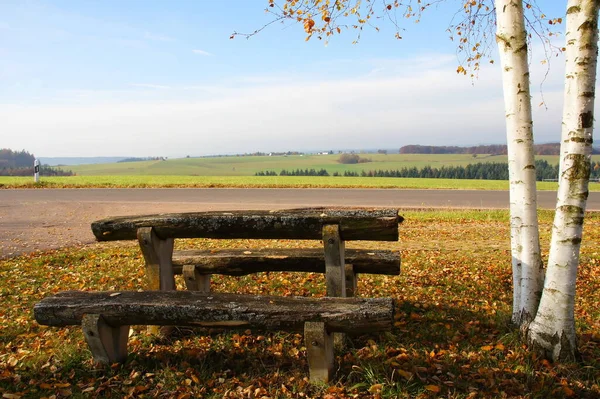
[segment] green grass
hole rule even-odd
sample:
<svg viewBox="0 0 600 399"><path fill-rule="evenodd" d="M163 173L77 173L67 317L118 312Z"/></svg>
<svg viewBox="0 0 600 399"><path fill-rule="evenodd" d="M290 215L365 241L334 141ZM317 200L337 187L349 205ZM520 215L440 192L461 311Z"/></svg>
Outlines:
<svg viewBox="0 0 600 399"><path fill-rule="evenodd" d="M236 157L191 158L171 159L164 161L151 161L71 166L64 166L78 175L87 176L118 175L144 175L148 176L167 175L196 176L251 176L260 171L274 171L278 173L283 169L289 170L304 169L326 169L331 175L335 172L354 171L359 173L363 170L393 170L405 167L414 167L421 168L428 165L433 167L450 166L465 166L471 163L484 162L507 162L506 156L479 155L475 157L465 154L436 154L432 155L422 154L362 154L361 156L373 159L369 163L346 165L338 163L339 154L330 155L258 156ZM545 159L554 164L558 163L558 156L539 156L538 159ZM594 156L594 160L600 160L600 156Z"/></svg>
<svg viewBox="0 0 600 399"><path fill-rule="evenodd" d="M0 188L76 188L99 187L143 188L154 187L189 187L202 188L225 187L250 188L323 188L327 187L350 188L394 188L417 189L452 189L475 190L508 190L508 181L440 179L392 178L342 177L316 177L274 176L265 177L259 176L132 176L119 175L121 176L80 176L58 177L42 177L40 183L35 184L30 177L0 177ZM557 184L550 182L538 182L538 190L557 190ZM600 185L596 183L590 183L590 191L600 191Z"/></svg>
<svg viewBox="0 0 600 399"><path fill-rule="evenodd" d="M117 398L126 397L237 398L260 397L283 398L492 398L513 397L542 398L596 398L600 396L600 285L599 271L600 213L589 213L585 221L575 307L581 363L551 364L536 357L522 346L519 335L508 323L511 310L511 284L508 212L471 210L449 211L405 211L400 212L407 219L400 227L400 242L349 242L347 247L400 250L402 258L401 276L359 275L358 291L362 297L393 297L398 304L395 328L389 333L354 336L346 351L336 351L336 376L330 385L312 385L305 379L308 369L302 334L282 331L216 331L181 329L168 340L150 336L142 326L133 327L129 342L129 354L126 364L109 367L94 367L79 327L51 328L38 325L32 318L32 305L46 296L65 290L137 290L145 285L144 261L135 242L123 242L121 247L104 245L83 249L73 248L37 253L0 261L1 296L0 323L0 392L3 397L30 397ZM271 273L237 277L213 276L214 291L282 295L325 295L324 275L300 273ZM319 241L267 240L177 240L176 247L205 249L320 246ZM544 233L550 230L553 212L545 211L539 214ZM543 253L548 253L547 234L542 233ZM177 280L180 290L184 282Z"/></svg>
<svg viewBox="0 0 600 399"><path fill-rule="evenodd" d="M334 187L363 188L449 189L498 190L508 190L508 181L444 179L390 178L337 177L253 176L260 171L274 171L278 173L283 169L290 171L298 169L326 169L331 175L335 172L342 174L346 171L360 172L364 170L393 170L408 167L421 167L462 166L476 162L506 162L506 156L449 154L445 155L401 154L362 154L362 156L371 158L373 162L351 165L338 164L339 153L334 155L218 157L210 158L192 158L172 159L164 161L150 161L72 166L64 168L74 171L78 176L62 177L42 177L40 184L34 184L31 177L0 177L0 188L121 187L141 188L146 187L240 187L268 188L283 187L312 188ZM556 190L558 184L550 182L538 182L538 190ZM553 163L558 162L558 156L539 156ZM589 191L600 191L600 184L592 183ZM595 160L600 161L600 156L594 156Z"/></svg>
<svg viewBox="0 0 600 399"><path fill-rule="evenodd" d="M290 170L311 168L318 169L325 168L331 175L335 172L358 171L373 169L397 169L414 166L421 167L428 165L466 165L474 160L470 155L425 155L411 154L407 155L395 154L386 155L380 154L365 154L364 157L371 158L373 162L363 164L347 165L337 163L339 155L334 155L255 156L235 157L191 158L171 159L164 161L133 162L95 165L82 165L71 167L64 167L79 175L182 175L213 176L253 176L256 172L269 170L279 172L283 169ZM480 156L483 163L486 156Z"/></svg>

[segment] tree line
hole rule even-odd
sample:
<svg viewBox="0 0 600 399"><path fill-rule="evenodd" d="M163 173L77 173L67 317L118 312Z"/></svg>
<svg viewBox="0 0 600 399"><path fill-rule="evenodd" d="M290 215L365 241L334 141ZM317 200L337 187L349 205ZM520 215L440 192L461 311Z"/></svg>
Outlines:
<svg viewBox="0 0 600 399"><path fill-rule="evenodd" d="M330 176L328 172L324 169L316 170L313 168L309 169L299 169L288 171L284 169L279 173L279 176ZM277 173L274 171L261 171L255 173L255 176L277 176Z"/></svg>
<svg viewBox="0 0 600 399"><path fill-rule="evenodd" d="M26 167L33 167L35 156L24 150L20 151L14 151L3 147L0 151L0 168L5 169L3 168L12 169Z"/></svg>
<svg viewBox="0 0 600 399"><path fill-rule="evenodd" d="M34 166L31 167L11 168L5 168L7 167L0 168L0 176L34 176ZM40 176L73 176L74 174L71 170L64 170L46 165L41 165L39 170Z"/></svg>
<svg viewBox="0 0 600 399"><path fill-rule="evenodd" d="M135 162L150 161L156 161L160 160L163 161L167 159L164 157L130 157L117 161L117 163Z"/></svg>
<svg viewBox="0 0 600 399"><path fill-rule="evenodd" d="M406 167L394 170L371 170L335 172L331 174L325 169L298 169L289 171L284 169L279 173L279 176L313 176L374 177L420 178L470 179L493 180L508 180L508 163L476 163L463 166L443 166L439 168L428 166L422 168L412 167ZM537 181L549 180L554 180L558 178L558 165L551 165L545 160L535 160L536 178ZM600 162L591 162L591 178L595 180L600 179ZM254 174L257 176L277 176L278 174L274 171L261 171Z"/></svg>
<svg viewBox="0 0 600 399"><path fill-rule="evenodd" d="M435 146L413 145L409 145L399 148L399 154L471 154L508 155L507 145L483 145L466 147L452 146ZM533 147L535 155L560 155L560 143L548 143L546 144L535 144ZM596 148L593 148L593 154L600 154L600 149Z"/></svg>
<svg viewBox="0 0 600 399"><path fill-rule="evenodd" d="M24 150L20 151L14 151L10 149L2 148L0 151L0 176L32 176L34 173L34 166L35 156L32 154ZM73 175L72 171L66 171L59 168L54 168L47 165L41 165L39 171L41 176L71 176Z"/></svg>

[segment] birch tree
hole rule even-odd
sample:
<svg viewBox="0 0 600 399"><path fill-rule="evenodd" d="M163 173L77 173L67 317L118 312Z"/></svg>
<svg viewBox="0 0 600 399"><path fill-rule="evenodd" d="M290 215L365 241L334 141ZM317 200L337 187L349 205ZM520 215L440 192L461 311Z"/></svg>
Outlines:
<svg viewBox="0 0 600 399"><path fill-rule="evenodd" d="M526 327L533 319L537 311L543 280L543 263L541 258L537 209L536 177L533 146L533 128L527 47L527 35L522 2L513 0L496 0L497 32L496 37L501 63L505 110L509 170L511 245L513 282L513 322L517 325Z"/></svg>
<svg viewBox="0 0 600 399"><path fill-rule="evenodd" d="M509 160L511 247L513 279L513 304L512 321L524 331L531 347L556 360L573 359L576 354L574 315L575 284L590 170L597 55L599 0L568 0L565 92L558 196L547 272L545 277L540 250L533 143L533 131L527 43L531 32L527 32L526 25L540 37L553 35L542 22L546 21L551 25L561 23L561 18L547 20L535 4L521 0L460 0L463 18L449 30L458 37L458 48L467 56L456 71L467 75L467 69L478 70L491 36L495 36L501 60ZM429 7L445 0L433 0L426 4L419 0L284 0L282 6L274 0L268 0L267 11L274 15L274 22L291 20L303 25L308 40L313 37L326 40L344 29L356 29L357 41L364 26L374 26L374 20L384 18L396 27L396 38L401 39L397 16L417 19ZM525 19L524 5L534 12L532 19ZM249 34L232 34L250 37L269 25ZM497 34L489 35L489 29L495 25Z"/></svg>
<svg viewBox="0 0 600 399"><path fill-rule="evenodd" d="M569 0L566 18L566 59L564 105L561 136L561 151L559 185L548 264L541 301L535 319L529 328L528 339L530 346L540 351L547 357L559 360L572 360L577 356L574 311L576 280L590 172L593 137L594 106L598 48L598 16L600 0Z"/></svg>

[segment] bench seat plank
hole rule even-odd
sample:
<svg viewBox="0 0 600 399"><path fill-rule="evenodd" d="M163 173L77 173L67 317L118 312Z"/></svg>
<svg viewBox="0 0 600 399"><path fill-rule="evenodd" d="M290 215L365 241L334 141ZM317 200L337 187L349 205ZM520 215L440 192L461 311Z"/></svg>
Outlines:
<svg viewBox="0 0 600 399"><path fill-rule="evenodd" d="M243 249L207 250L191 250L175 251L173 255L173 267L175 274L181 274L184 265L194 265L197 272L201 274L219 274L235 276L239 276L262 272L302 272L325 273L325 261L323 248L295 248L277 249L267 248L247 250ZM394 275L400 275L400 253L382 250L371 250L345 249L345 262L352 265L355 273Z"/></svg>
<svg viewBox="0 0 600 399"><path fill-rule="evenodd" d="M398 225L403 220L396 209L360 208L303 208L298 209L267 211L262 210L246 211L185 213L178 213L106 218L92 223L92 231L98 241L127 240L136 239L137 229L144 227L152 227L160 239L177 238L213 238L288 239L322 239L322 226L328 224L339 224L341 239L349 240L398 241Z"/></svg>
<svg viewBox="0 0 600 399"><path fill-rule="evenodd" d="M393 324L394 304L392 298L373 298L293 297L264 296L186 291L149 291L95 292L67 291L44 299L34 306L34 316L39 324L54 326L80 325L85 314L98 314L109 326L136 325L162 325L254 328L293 331L302 331L306 322L324 322L329 332L364 332L390 330Z"/></svg>

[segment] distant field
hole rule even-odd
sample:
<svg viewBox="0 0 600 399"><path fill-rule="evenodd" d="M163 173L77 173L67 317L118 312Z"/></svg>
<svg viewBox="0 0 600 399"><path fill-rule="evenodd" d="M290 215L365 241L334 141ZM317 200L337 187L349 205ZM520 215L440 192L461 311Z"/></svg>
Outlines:
<svg viewBox="0 0 600 399"><path fill-rule="evenodd" d="M278 173L283 169L289 170L304 169L326 169L331 175L335 172L354 171L359 173L363 170L394 170L406 167L414 167L421 168L427 166L435 167L450 166L465 166L471 163L484 162L507 162L506 156L477 155L459 154L430 155L426 154L361 154L361 156L373 159L368 163L346 165L338 163L339 154L332 155L278 156L257 156L171 159L164 161L149 161L71 166L65 167L80 176L132 176L136 175L159 176L252 176L261 171L274 171ZM541 156L537 159L544 159L553 164L558 163L558 156ZM594 160L600 161L600 156L595 156Z"/></svg>
<svg viewBox="0 0 600 399"><path fill-rule="evenodd" d="M70 166L64 168L72 171L78 175L67 177L42 177L42 183L34 185L32 177L0 177L0 188L55 187L257 187L271 188L276 187L305 187L309 188L326 187L445 189L508 190L508 181L441 179L345 177L288 176L254 176L256 172L304 169L326 169L331 175L335 172L342 174L346 171L391 170L413 167L421 168L428 165L433 167L452 166L462 166L479 162L506 162L506 156L472 155L455 154L441 155L409 154L360 154L364 157L371 158L372 162L348 165L338 163L339 154L334 155L225 157L172 159L164 161L150 161ZM549 182L538 182L538 190L556 190L558 184ZM558 162L558 156L542 156L538 159L544 159L551 163ZM592 183L589 191L600 191L600 184ZM594 156L594 160L600 161L600 156Z"/></svg>

